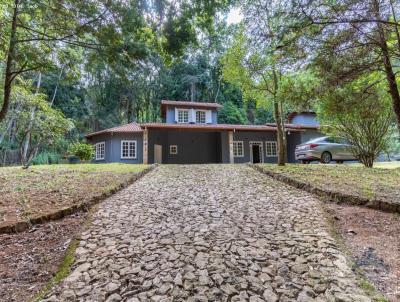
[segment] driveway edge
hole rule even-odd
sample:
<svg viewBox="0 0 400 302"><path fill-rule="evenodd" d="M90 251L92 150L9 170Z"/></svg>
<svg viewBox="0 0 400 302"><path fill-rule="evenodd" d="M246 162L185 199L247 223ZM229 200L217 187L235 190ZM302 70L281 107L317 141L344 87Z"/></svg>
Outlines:
<svg viewBox="0 0 400 302"><path fill-rule="evenodd" d="M300 181L282 174L276 173L266 169L254 164L249 164L250 167L257 171L261 173L269 176L274 179L282 182L294 187L316 195L321 198L325 199L339 203L344 203L352 205L363 206L386 212L393 213L400 213L400 204L396 204L387 202L382 200L370 199L361 197L354 195L342 193L336 191L324 190L307 183Z"/></svg>
<svg viewBox="0 0 400 302"><path fill-rule="evenodd" d="M93 206L101 202L105 199L130 185L140 179L145 175L155 169L158 165L154 164L140 172L136 173L132 178L107 192L93 198L87 201L64 208L58 210L50 213L47 213L41 216L32 218L26 221L22 221L6 225L0 226L0 234L10 234L24 231L30 228L31 226L61 219L69 215L82 211L87 211Z"/></svg>

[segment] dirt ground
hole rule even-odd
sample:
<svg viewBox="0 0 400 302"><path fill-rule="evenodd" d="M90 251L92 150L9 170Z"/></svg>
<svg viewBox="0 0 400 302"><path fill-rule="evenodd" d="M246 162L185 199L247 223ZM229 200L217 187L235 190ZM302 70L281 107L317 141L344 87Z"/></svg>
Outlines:
<svg viewBox="0 0 400 302"><path fill-rule="evenodd" d="M140 172L147 167L143 165L115 164L81 164L79 165L60 165L32 166L28 170L24 170L20 167L12 167L0 168L0 226L22 221L48 213L52 213L59 209L93 199L107 193L132 179L137 172Z"/></svg>
<svg viewBox="0 0 400 302"><path fill-rule="evenodd" d="M396 302L400 301L400 215L396 214L386 213L371 209L354 206L340 205L326 202L325 206L328 213L332 216L334 224L337 230L343 238L345 243L355 260L355 268L361 269L370 282L392 302Z"/></svg>
<svg viewBox="0 0 400 302"><path fill-rule="evenodd" d="M0 301L15 302L28 301L37 294L40 290L54 275L57 271L63 259L68 246L70 242L80 231L86 214L81 213L70 216L58 221L36 226L29 230L18 234L4 234L0 235Z"/></svg>

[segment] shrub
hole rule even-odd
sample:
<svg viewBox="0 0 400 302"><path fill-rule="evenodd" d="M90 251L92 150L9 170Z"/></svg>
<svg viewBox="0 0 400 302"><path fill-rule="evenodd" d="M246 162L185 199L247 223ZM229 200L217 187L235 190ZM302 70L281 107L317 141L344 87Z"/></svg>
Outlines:
<svg viewBox="0 0 400 302"><path fill-rule="evenodd" d="M94 147L90 144L76 142L76 143L71 144L68 149L68 153L72 155L74 155L78 157L82 160L91 160L93 156L94 152Z"/></svg>
<svg viewBox="0 0 400 302"><path fill-rule="evenodd" d="M36 155L32 160L32 165L40 165L55 164L59 164L60 160L60 156L59 154L54 152L45 151Z"/></svg>
<svg viewBox="0 0 400 302"><path fill-rule="evenodd" d="M366 79L358 80L346 85L337 88L326 95L319 105L319 117L323 124L328 125L322 129L329 135L346 139L353 146L352 151L356 158L367 167L372 167L375 159L381 154L387 152L389 147L390 135L390 127L393 122L393 115L390 100L384 88L376 84L372 86L370 78Z"/></svg>

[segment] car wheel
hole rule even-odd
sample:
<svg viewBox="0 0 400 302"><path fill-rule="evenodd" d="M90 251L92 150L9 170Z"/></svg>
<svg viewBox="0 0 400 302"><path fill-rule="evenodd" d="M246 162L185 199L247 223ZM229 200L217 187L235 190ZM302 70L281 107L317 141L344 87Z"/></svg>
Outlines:
<svg viewBox="0 0 400 302"><path fill-rule="evenodd" d="M330 153L326 151L322 153L321 158L321 163L326 164L330 163L332 161L332 157L331 153Z"/></svg>

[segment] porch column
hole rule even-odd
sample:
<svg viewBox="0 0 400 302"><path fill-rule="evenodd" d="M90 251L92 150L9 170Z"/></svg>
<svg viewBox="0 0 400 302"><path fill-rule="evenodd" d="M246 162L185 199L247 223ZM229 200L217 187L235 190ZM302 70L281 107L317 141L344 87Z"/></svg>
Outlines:
<svg viewBox="0 0 400 302"><path fill-rule="evenodd" d="M229 131L228 134L229 153L229 163L234 163L234 159L233 146L233 131Z"/></svg>
<svg viewBox="0 0 400 302"><path fill-rule="evenodd" d="M143 164L148 164L148 131L146 127L143 132Z"/></svg>

